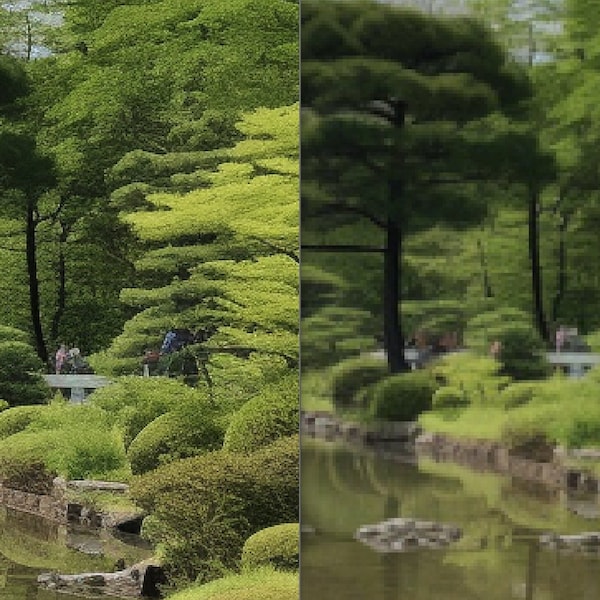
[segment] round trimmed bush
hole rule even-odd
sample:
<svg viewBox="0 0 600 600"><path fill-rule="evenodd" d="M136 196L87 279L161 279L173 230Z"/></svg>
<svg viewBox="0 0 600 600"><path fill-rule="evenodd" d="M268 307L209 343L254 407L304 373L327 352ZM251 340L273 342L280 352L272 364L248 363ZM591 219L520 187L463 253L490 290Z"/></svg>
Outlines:
<svg viewBox="0 0 600 600"><path fill-rule="evenodd" d="M288 438L283 438L251 454L242 454L218 451L170 463L135 479L130 489L133 500L141 507L153 515L152 542L162 546L166 569L172 579L196 580L203 582L222 576L224 571L237 567L245 540L252 534L267 527L285 522L292 522L298 518L299 440L296 434Z"/></svg>
<svg viewBox="0 0 600 600"><path fill-rule="evenodd" d="M277 384L266 387L263 391L243 405L234 415L226 431L223 446L225 450L236 452L250 452L267 445L278 438L292 435L298 432L299 424L299 389L297 373L285 378Z"/></svg>
<svg viewBox="0 0 600 600"><path fill-rule="evenodd" d="M333 403L338 408L355 407L361 403L361 390L380 381L389 373L387 364L384 360L373 357L366 357L362 356L342 361L330 369L331 381L331 387Z"/></svg>
<svg viewBox="0 0 600 600"><path fill-rule="evenodd" d="M432 408L432 398L436 388L434 380L426 372L409 372L411 373L393 375L379 382L373 387L372 398L369 408L369 413L371 417L378 420L393 421L413 421L423 412Z"/></svg>
<svg viewBox="0 0 600 600"><path fill-rule="evenodd" d="M508 375L517 380L536 379L547 377L552 371L545 355L545 347L543 342L532 326L521 324L510 324L498 333L497 339L502 344L498 358L502 365L501 373Z"/></svg>
<svg viewBox="0 0 600 600"><path fill-rule="evenodd" d="M29 406L16 406L0 412L0 441L23 430L47 409L44 405L31 405Z"/></svg>
<svg viewBox="0 0 600 600"><path fill-rule="evenodd" d="M106 411L113 416L114 421L120 423L124 428L124 439L126 448L138 434L150 423L159 416L179 406L205 400L207 395L199 390L193 389L180 382L171 379L154 377L147 378L139 377L124 377L116 383L94 391L90 398L90 402Z"/></svg>
<svg viewBox="0 0 600 600"><path fill-rule="evenodd" d="M273 526L262 530L249 537L244 544L242 554L242 566L248 568L255 568L271 564L274 568L284 569L299 569L299 523L287 523Z"/></svg>
<svg viewBox="0 0 600 600"><path fill-rule="evenodd" d="M214 415L208 406L202 403L194 403L159 416L145 427L134 439L127 450L127 454L133 474L142 474L174 460L195 456L210 450L215 450L221 447L223 440L223 429L214 421Z"/></svg>
<svg viewBox="0 0 600 600"><path fill-rule="evenodd" d="M455 387L450 386L437 389L433 395L432 400L432 407L436 410L441 410L449 408L461 408L469 405L470 401L465 391Z"/></svg>

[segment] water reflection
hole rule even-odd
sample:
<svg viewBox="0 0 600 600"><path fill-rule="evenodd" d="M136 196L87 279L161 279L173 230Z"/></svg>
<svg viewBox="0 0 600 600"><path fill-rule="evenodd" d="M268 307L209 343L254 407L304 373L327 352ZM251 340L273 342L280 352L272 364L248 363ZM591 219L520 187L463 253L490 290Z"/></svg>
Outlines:
<svg viewBox="0 0 600 600"><path fill-rule="evenodd" d="M460 466L423 461L417 466L380 458L368 453L304 438L302 454L302 525L314 527L315 533L302 534L301 597L317 600L329 598L388 600L489 599L563 600L600 598L600 558L598 554L585 555L554 551L539 546L539 533L553 531L561 534L600 530L599 519L584 519L570 512L564 496L518 483L489 473L475 473ZM421 549L403 553L380 554L352 538L360 525L375 523L397 516L454 523L463 529L463 539L448 549Z"/></svg>
<svg viewBox="0 0 600 600"><path fill-rule="evenodd" d="M0 508L0 600L55 600L68 598L72 600L84 600L84 596L63 594L38 588L37 577L42 572L56 571L62 573L109 572L114 570L116 559L123 558L128 566L148 557L153 552L147 547L136 547L112 537L106 531L87 531L77 530L20 512ZM72 548L86 546L86 553Z"/></svg>

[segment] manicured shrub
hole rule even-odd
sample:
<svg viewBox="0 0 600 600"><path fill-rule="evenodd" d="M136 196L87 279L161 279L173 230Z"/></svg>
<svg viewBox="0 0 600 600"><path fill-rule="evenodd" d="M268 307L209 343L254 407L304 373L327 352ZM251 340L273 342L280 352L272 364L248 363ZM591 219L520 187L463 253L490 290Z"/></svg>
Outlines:
<svg viewBox="0 0 600 600"><path fill-rule="evenodd" d="M375 385L373 389L373 396L369 408L369 413L371 417L378 420L395 421L413 421L423 412L432 408L432 397L436 389L435 383L428 372L411 372L390 376Z"/></svg>
<svg viewBox="0 0 600 600"><path fill-rule="evenodd" d="M296 573L283 572L264 567L260 569L227 576L203 585L196 585L170 596L170 600L299 600L299 579Z"/></svg>
<svg viewBox="0 0 600 600"><path fill-rule="evenodd" d="M42 412L48 409L47 407L38 405L33 405L29 406L16 406L0 412L0 441L25 429Z"/></svg>
<svg viewBox="0 0 600 600"><path fill-rule="evenodd" d="M142 474L168 462L197 455L210 450L215 450L221 447L223 440L223 428L216 422L214 413L206 403L188 403L182 407L179 407L158 417L144 428L134 439L127 450L127 454L133 474Z"/></svg>
<svg viewBox="0 0 600 600"><path fill-rule="evenodd" d="M244 544L241 559L242 567L249 568L255 568L267 565L282 569L299 569L299 523L287 523L269 527L258 532L249 537Z"/></svg>
<svg viewBox="0 0 600 600"><path fill-rule="evenodd" d="M359 393L362 389L383 379L388 373L387 363L383 360L373 357L362 357L362 356L345 360L332 367L330 372L331 378L331 388L333 401L336 408L358 407L360 397Z"/></svg>
<svg viewBox="0 0 600 600"><path fill-rule="evenodd" d="M203 391L193 389L177 381L165 378L124 377L117 382L109 386L96 390L90 397L90 402L111 414L114 421L121 424L124 429L124 441L127 448L140 431L159 416L183 404L206 400L206 395Z"/></svg>
<svg viewBox="0 0 600 600"><path fill-rule="evenodd" d="M51 396L51 390L39 374L44 366L30 345L21 341L5 341L0 343L0 397L6 401L12 406L22 405L39 404L45 403Z"/></svg>
<svg viewBox="0 0 600 600"><path fill-rule="evenodd" d="M0 343L7 342L16 341L21 342L26 344L30 344L31 340L30 335L22 330L7 326L0 325Z"/></svg>
<svg viewBox="0 0 600 600"><path fill-rule="evenodd" d="M470 405L470 401L464 389L452 387L443 387L436 390L432 398L432 406L434 410L441 410L449 408L458 408Z"/></svg>
<svg viewBox="0 0 600 600"><path fill-rule="evenodd" d="M218 451L168 464L135 479L130 490L133 500L153 516L152 542L162 546L165 559L165 566L171 578L204 582L223 575L224 570L237 567L245 540L256 531L284 522L292 522L298 519L298 435L279 440L249 455Z"/></svg>
<svg viewBox="0 0 600 600"><path fill-rule="evenodd" d="M502 366L501 372L512 377L517 380L537 379L547 377L552 371L545 355L545 345L535 330L530 325L518 324L510 324L498 333L497 339L502 344L498 358Z"/></svg>
<svg viewBox="0 0 600 600"><path fill-rule="evenodd" d="M298 432L299 424L299 395L298 374L294 373L275 384L265 387L263 391L243 405L234 415L226 431L223 447L226 450L236 452L250 452L268 444L278 438L292 435Z"/></svg>
<svg viewBox="0 0 600 600"><path fill-rule="evenodd" d="M18 460L33 462L43 462L49 470L55 471L68 479L93 477L104 478L113 471L123 470L127 465L121 434L111 426L107 414L100 408L89 405L70 405L65 402L54 402L29 416L29 422L17 432L0 440L0 464L4 461L12 462ZM10 415L11 409L3 414Z"/></svg>

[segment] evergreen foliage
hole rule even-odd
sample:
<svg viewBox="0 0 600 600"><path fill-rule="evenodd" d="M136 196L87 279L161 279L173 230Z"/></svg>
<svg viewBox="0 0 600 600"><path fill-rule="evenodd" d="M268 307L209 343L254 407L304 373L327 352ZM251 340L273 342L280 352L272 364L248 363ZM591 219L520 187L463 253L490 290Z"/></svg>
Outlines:
<svg viewBox="0 0 600 600"><path fill-rule="evenodd" d="M179 461L159 468L134 481L131 490L134 500L144 509L152 512L154 523L152 530L155 541L160 542L164 550L165 564L172 577L205 582L215 578L237 565L240 558L244 542L252 533L282 522L291 522L298 517L298 435L278 441L249 455L220 451Z"/></svg>
<svg viewBox="0 0 600 600"><path fill-rule="evenodd" d="M132 474L137 475L145 473L167 463L197 455L220 448L223 441L223 429L214 421L214 416L207 405L187 403L159 416L144 427L130 443L127 452L127 456L131 466Z"/></svg>
<svg viewBox="0 0 600 600"><path fill-rule="evenodd" d="M252 535L244 543L241 560L242 568L251 569L270 565L278 569L286 569L297 570L299 566L299 546L300 528L299 523L286 523L267 528Z"/></svg>
<svg viewBox="0 0 600 600"><path fill-rule="evenodd" d="M51 394L50 389L43 379L39 375L43 368L43 364L30 345L21 341L2 341L0 345L0 397L12 406L44 403L49 399Z"/></svg>
<svg viewBox="0 0 600 600"><path fill-rule="evenodd" d="M289 436L298 432L299 424L299 393L298 378L292 375L282 379L277 383L266 387L257 395L246 402L232 417L225 434L223 445L225 451L249 453L269 444L281 437Z"/></svg>

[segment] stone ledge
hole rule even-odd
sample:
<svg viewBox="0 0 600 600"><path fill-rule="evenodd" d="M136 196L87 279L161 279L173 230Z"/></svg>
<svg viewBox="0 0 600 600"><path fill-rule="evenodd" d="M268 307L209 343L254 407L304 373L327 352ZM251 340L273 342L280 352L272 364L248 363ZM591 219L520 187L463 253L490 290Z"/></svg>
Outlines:
<svg viewBox="0 0 600 600"><path fill-rule="evenodd" d="M159 561L155 558L150 558L126 569L110 573L86 573L71 575L61 575L57 573L44 573L38 576L37 580L39 585L49 590L69 594L77 594L98 596L103 595L122 598L138 598L144 596L156 597L157 591L157 584L164 582L164 575Z"/></svg>

